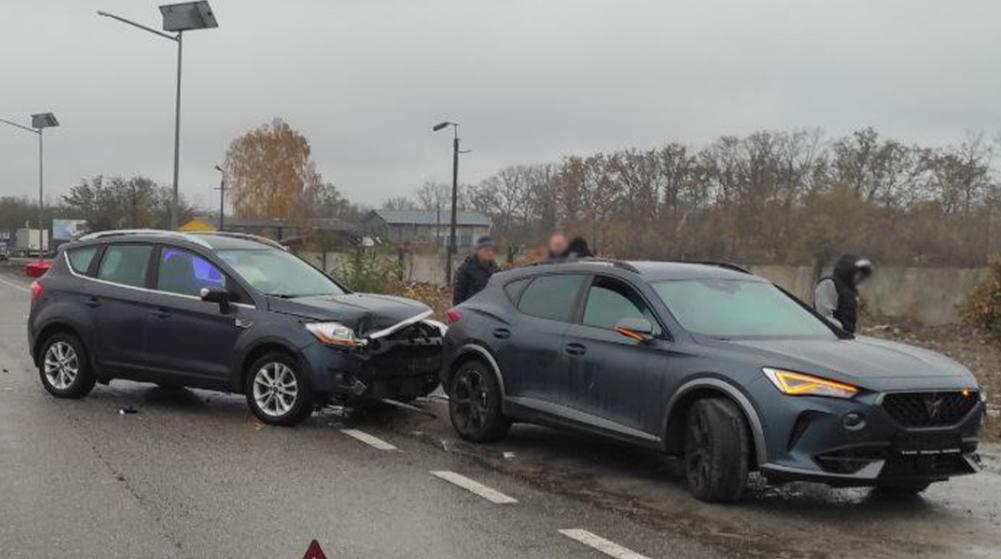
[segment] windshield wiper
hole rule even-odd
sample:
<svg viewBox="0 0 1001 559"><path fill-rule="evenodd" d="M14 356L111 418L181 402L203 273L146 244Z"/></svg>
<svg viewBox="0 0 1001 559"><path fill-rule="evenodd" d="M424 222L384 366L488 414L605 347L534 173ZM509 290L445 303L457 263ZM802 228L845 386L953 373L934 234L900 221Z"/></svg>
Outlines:
<svg viewBox="0 0 1001 559"><path fill-rule="evenodd" d="M292 299L300 296L296 295L289 294L273 293L266 293L267 296L279 298L284 299Z"/></svg>

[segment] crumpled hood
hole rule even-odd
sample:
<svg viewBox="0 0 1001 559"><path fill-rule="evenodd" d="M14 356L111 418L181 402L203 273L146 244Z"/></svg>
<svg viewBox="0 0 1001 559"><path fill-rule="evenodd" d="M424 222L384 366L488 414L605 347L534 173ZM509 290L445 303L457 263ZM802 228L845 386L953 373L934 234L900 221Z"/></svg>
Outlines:
<svg viewBox="0 0 1001 559"><path fill-rule="evenodd" d="M373 294L350 293L341 295L304 297L292 299L268 298L269 308L273 311L298 316L311 321L335 321L352 328L358 336L364 336L369 333L393 326L430 310L428 306L416 301L396 296Z"/></svg>
<svg viewBox="0 0 1001 559"><path fill-rule="evenodd" d="M814 339L754 340L733 340L719 343L752 352L762 366L786 368L825 376L831 379L858 385L873 390L945 389L975 387L977 381L966 367L939 353L909 345L875 338L859 336L853 339L818 340Z"/></svg>

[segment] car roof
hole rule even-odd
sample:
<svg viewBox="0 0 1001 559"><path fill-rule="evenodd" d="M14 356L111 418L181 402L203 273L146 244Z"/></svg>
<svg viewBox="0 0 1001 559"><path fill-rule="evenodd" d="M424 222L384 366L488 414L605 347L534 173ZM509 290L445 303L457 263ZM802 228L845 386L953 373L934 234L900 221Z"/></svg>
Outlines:
<svg viewBox="0 0 1001 559"><path fill-rule="evenodd" d="M114 230L97 232L85 235L68 245L68 249L77 246L91 244L102 244L112 242L141 242L162 243L166 241L172 241L178 244L186 244L199 246L211 250L246 250L275 249L286 250L283 246L276 242L263 237L248 234L228 232L185 232L149 229L137 229L133 230Z"/></svg>
<svg viewBox="0 0 1001 559"><path fill-rule="evenodd" d="M706 279L754 281L768 282L766 279L754 275L740 267L733 264L710 262L658 261L625 261L586 258L582 259L541 261L530 265L509 270L510 278L550 273L554 271L592 273L617 270L627 274L636 274L646 282L671 280Z"/></svg>

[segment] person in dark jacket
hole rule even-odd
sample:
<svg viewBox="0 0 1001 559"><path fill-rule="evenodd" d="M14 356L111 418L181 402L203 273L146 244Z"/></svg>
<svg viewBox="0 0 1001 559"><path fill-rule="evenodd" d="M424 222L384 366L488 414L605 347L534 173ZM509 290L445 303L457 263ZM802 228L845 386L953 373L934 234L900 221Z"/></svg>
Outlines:
<svg viewBox="0 0 1001 559"><path fill-rule="evenodd" d="M457 270L454 278L453 297L453 304L457 305L467 300L486 287L491 276L499 270L495 260L495 244L489 236L485 236L478 239L475 252L467 257Z"/></svg>
<svg viewBox="0 0 1001 559"><path fill-rule="evenodd" d="M572 239L568 244L566 253L569 258L587 258L594 257L586 241L583 237L577 236Z"/></svg>
<svg viewBox="0 0 1001 559"><path fill-rule="evenodd" d="M858 287L872 275L873 269L872 263L867 259L851 254L845 254L837 262L830 276L822 278L815 289L814 308L823 316L849 333L855 333L858 323Z"/></svg>

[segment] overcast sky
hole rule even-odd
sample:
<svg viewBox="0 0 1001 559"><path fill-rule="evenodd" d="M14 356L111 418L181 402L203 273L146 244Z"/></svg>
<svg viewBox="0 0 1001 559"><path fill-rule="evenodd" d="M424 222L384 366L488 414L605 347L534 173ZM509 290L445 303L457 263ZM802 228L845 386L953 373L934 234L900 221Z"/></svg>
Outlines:
<svg viewBox="0 0 1001 559"><path fill-rule="evenodd" d="M443 118L461 121L464 145L473 151L461 160L461 180L474 183L507 164L556 161L564 155L681 141L698 145L723 134L819 126L832 136L870 125L902 140L941 145L960 141L968 130L1001 130L1001 1L885 0L586 1L582 0L210 0L221 27L185 35L181 164L181 190L198 204L213 205L218 176L214 169L234 136L279 116L310 138L319 171L356 201L374 205L390 196L408 194L424 180L450 181L450 137L431 133L430 126ZM96 15L98 8L160 28L158 3L144 0L0 0L3 26L0 36L0 117L26 122L32 112L53 111L63 125L46 133L46 182L50 201L84 176L144 174L166 185L171 183L175 46L169 41ZM0 195L37 195L37 148L33 135L0 125Z"/></svg>

